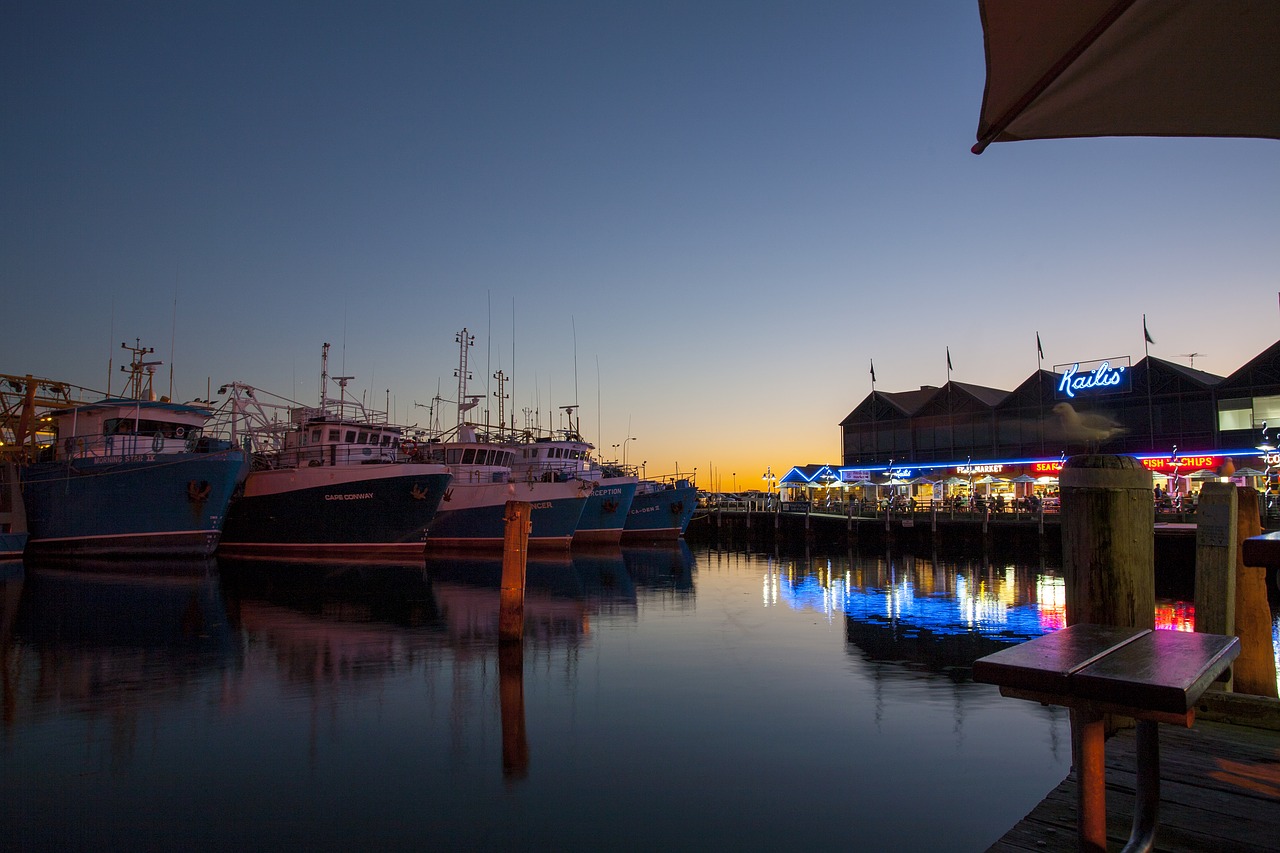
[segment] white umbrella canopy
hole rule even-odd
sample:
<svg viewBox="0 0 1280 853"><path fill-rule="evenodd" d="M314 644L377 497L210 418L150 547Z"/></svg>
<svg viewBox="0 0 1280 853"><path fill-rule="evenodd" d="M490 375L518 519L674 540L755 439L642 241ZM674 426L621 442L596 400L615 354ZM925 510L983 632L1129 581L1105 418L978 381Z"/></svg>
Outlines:
<svg viewBox="0 0 1280 853"><path fill-rule="evenodd" d="M979 0L984 36L987 76L974 153L979 155L990 142L1036 139L1113 136L1203 136L1280 138L1280 98L1276 95L1280 71L1280 4L1274 0L1014 0Z"/></svg>

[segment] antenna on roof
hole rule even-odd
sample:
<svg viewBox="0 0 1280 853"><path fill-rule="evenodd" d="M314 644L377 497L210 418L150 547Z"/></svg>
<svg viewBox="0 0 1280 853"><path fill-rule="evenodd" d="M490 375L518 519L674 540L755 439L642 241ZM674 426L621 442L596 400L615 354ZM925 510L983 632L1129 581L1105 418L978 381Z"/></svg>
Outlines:
<svg viewBox="0 0 1280 853"><path fill-rule="evenodd" d="M1187 357L1189 360L1189 366L1194 368L1194 358L1198 357L1202 357L1207 354L1196 352L1192 352L1194 353L1180 354L1179 357Z"/></svg>

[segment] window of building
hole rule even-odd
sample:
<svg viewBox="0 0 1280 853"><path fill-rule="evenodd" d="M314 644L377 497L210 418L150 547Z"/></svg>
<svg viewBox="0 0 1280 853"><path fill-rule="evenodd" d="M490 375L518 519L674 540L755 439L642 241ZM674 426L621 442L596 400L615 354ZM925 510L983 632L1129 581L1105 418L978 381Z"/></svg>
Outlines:
<svg viewBox="0 0 1280 853"><path fill-rule="evenodd" d="M1264 421L1270 424L1280 423L1280 395L1253 398L1253 422L1250 426L1259 427Z"/></svg>
<svg viewBox="0 0 1280 853"><path fill-rule="evenodd" d="M1221 400L1218 406L1218 427L1220 431L1247 430L1252 428L1253 422L1253 411L1250 398L1239 399Z"/></svg>

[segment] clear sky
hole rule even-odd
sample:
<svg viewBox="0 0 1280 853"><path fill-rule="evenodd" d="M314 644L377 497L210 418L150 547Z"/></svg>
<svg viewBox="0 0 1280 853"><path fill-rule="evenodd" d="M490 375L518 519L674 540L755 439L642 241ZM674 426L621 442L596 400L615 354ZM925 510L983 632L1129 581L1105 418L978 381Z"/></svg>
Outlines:
<svg viewBox="0 0 1280 853"><path fill-rule="evenodd" d="M492 396L497 369L512 377L506 419L557 422L556 407L578 402L583 433L611 457L617 443L651 475L697 468L700 486L745 489L796 464L840 462L839 422L869 393L872 358L880 391L945 383L948 346L956 380L1011 390L1037 368L1036 331L1044 343L1046 364L1143 353L1142 314L1156 343L1150 353L1225 376L1280 337L1280 142L1230 139L1107 139L1005 143L971 155L985 77L981 24L975 2L719 2L42 2L6 0L0 7L0 272L6 306L0 373L28 373L100 389L136 337L174 368L174 397L188 400L233 379L311 404L318 396L321 343L332 343L330 370L404 422L426 423L429 399L456 394L457 331L474 333L472 391Z"/></svg>

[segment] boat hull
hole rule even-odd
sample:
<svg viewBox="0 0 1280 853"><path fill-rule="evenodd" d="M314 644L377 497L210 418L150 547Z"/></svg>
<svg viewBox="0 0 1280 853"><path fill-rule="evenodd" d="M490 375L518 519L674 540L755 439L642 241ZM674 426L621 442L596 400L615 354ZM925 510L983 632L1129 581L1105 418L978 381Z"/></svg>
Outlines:
<svg viewBox="0 0 1280 853"><path fill-rule="evenodd" d="M246 478L244 492L231 504L219 551L229 555L293 555L301 553L328 556L422 555L426 534L452 477L438 465L391 464L359 466L324 466L254 471Z"/></svg>
<svg viewBox="0 0 1280 853"><path fill-rule="evenodd" d="M122 461L122 457L86 457L55 462L32 463L21 467L22 494L27 513L29 539L26 548L28 554L60 554L84 556L210 556L217 546L229 503L243 466L243 454L236 449L218 453L162 454L135 461Z"/></svg>
<svg viewBox="0 0 1280 853"><path fill-rule="evenodd" d="M637 482L633 477L619 478L604 478L596 482L595 489L588 498L572 540L573 545L614 545L620 542L629 512L636 494Z"/></svg>
<svg viewBox="0 0 1280 853"><path fill-rule="evenodd" d="M637 491L629 511L621 542L644 542L676 540L682 536L697 507L697 489L691 484L651 491Z"/></svg>
<svg viewBox="0 0 1280 853"><path fill-rule="evenodd" d="M468 482L455 480L448 489L428 535L428 552L451 549L501 549L504 541L506 501L523 501L531 504L531 528L528 544L531 549L568 548L586 505L587 495L582 482Z"/></svg>
<svg viewBox="0 0 1280 853"><path fill-rule="evenodd" d="M0 534L0 560L15 559L22 557L29 535L25 532L6 532Z"/></svg>

